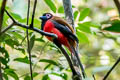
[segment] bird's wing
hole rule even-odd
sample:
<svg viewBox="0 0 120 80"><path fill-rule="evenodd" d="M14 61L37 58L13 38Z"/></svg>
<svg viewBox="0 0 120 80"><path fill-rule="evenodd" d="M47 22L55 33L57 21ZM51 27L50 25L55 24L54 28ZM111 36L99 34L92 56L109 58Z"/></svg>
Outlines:
<svg viewBox="0 0 120 80"><path fill-rule="evenodd" d="M69 39L74 40L72 41L76 40L74 41L79 42L78 39L72 32L69 28L70 27L68 27L57 22L53 20L51 20L52 22L55 26L55 28L56 28L62 33Z"/></svg>
<svg viewBox="0 0 120 80"><path fill-rule="evenodd" d="M55 16L53 16L51 20L53 20L60 24L64 25L64 26L69 28L74 35L74 30L72 26L68 24L65 20L59 17Z"/></svg>

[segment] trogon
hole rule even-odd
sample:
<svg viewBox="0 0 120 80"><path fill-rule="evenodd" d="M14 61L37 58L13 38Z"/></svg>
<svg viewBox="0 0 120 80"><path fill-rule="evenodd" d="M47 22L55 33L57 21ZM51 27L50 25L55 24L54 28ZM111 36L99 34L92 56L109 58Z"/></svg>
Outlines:
<svg viewBox="0 0 120 80"><path fill-rule="evenodd" d="M70 25L63 19L57 16L54 16L50 13L44 13L40 18L42 21L41 25L41 29L45 32L53 33L57 35L58 38L56 40L55 38L46 36L48 39L49 40L56 44L57 45L61 46L63 45L68 48L71 53L71 54L75 55L77 59L79 64L82 71L83 77L85 77L85 72L82 65L77 52L76 49L76 47L79 41L78 40L78 39L75 34L74 30L71 25Z"/></svg>

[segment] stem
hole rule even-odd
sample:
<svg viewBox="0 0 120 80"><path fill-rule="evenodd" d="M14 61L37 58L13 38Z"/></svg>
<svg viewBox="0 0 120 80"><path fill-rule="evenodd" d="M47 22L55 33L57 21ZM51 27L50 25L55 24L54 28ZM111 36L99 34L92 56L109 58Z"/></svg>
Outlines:
<svg viewBox="0 0 120 80"><path fill-rule="evenodd" d="M36 8L37 0L35 0L34 3L33 12L32 16L32 20L30 26L32 28L34 23L34 19L35 13Z"/></svg>
<svg viewBox="0 0 120 80"><path fill-rule="evenodd" d="M2 29L3 20L4 14L4 12L7 0L3 0L1 8L0 17L0 33Z"/></svg>
<svg viewBox="0 0 120 80"><path fill-rule="evenodd" d="M103 79L104 80L106 80L108 76L109 76L112 71L117 65L120 61L120 56L115 63L107 73Z"/></svg>
<svg viewBox="0 0 120 80"><path fill-rule="evenodd" d="M26 32L27 36L27 44L28 50L27 48L28 51L30 64L30 70L31 80L33 80L33 76L32 72L33 74L32 67L32 60L30 47L29 34L28 36L29 33L27 28ZM27 19L27 26L29 23L29 18L30 6L30 0L28 0L28 6Z"/></svg>

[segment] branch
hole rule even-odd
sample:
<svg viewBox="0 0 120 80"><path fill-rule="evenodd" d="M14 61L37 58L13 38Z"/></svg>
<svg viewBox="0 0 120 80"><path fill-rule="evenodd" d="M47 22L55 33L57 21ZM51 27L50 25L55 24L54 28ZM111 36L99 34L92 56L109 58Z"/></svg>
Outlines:
<svg viewBox="0 0 120 80"><path fill-rule="evenodd" d="M119 18L120 16L120 4L118 0L114 0L114 2L117 8L119 13Z"/></svg>
<svg viewBox="0 0 120 80"><path fill-rule="evenodd" d="M71 60L68 54L63 47L58 45L54 42L59 49L60 49L67 60L68 63L72 71L73 75L73 80L82 80L82 77L78 75L80 73L77 73L74 67L74 65L73 65Z"/></svg>
<svg viewBox="0 0 120 80"><path fill-rule="evenodd" d="M3 20L4 14L4 12L7 0L3 0L1 8L0 17L0 33L2 29Z"/></svg>
<svg viewBox="0 0 120 80"><path fill-rule="evenodd" d="M74 24L74 20L72 7L71 2L71 0L63 0L63 4L64 8L65 16L69 24L71 24L75 32L76 32ZM79 69L79 66L78 61L75 55L73 54L71 54L71 56L73 63L74 66L78 68L75 70L79 73L80 78L81 76L80 71L81 70L76 70ZM78 43L76 47L76 51L78 54ZM81 65L82 65L82 64L81 63ZM84 78L84 75L83 76Z"/></svg>
<svg viewBox="0 0 120 80"><path fill-rule="evenodd" d="M31 80L33 80L33 76L32 72L33 74L32 65L32 59L30 47L29 34L28 36L29 33L27 28L26 32L27 36L27 46L28 50L27 48L28 51L30 64L30 70ZM29 18L30 6L30 0L28 0L28 5L27 18L27 26L29 22Z"/></svg>
<svg viewBox="0 0 120 80"><path fill-rule="evenodd" d="M37 0L35 0L34 3L33 11L32 16L32 20L30 26L32 28L34 23L34 19L35 13L36 8Z"/></svg>
<svg viewBox="0 0 120 80"><path fill-rule="evenodd" d="M108 76L109 76L112 71L117 65L120 61L120 56L112 67L107 73L103 79L104 80L106 80Z"/></svg>
<svg viewBox="0 0 120 80"><path fill-rule="evenodd" d="M41 34L47 36L55 38L57 38L57 35L56 35L52 33L45 32L39 29L35 28L36 27L31 28L27 25L17 22L7 11L6 9L5 11L7 14L12 20L14 24L15 25L28 29L32 30ZM7 31L3 31L1 32L5 32ZM0 33L0 35L2 34L4 33Z"/></svg>
<svg viewBox="0 0 120 80"><path fill-rule="evenodd" d="M65 15L67 22L72 25L72 26L75 30L74 21L73 12L71 2L71 0L63 0L63 3Z"/></svg>

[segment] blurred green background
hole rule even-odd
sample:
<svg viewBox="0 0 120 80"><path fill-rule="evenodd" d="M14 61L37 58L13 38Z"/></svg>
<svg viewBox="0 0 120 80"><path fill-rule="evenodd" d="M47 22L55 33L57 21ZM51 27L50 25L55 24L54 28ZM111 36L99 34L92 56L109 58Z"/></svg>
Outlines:
<svg viewBox="0 0 120 80"><path fill-rule="evenodd" d="M92 74L93 75L94 74L96 78L96 80L102 80L105 75L107 72L112 66L118 58L120 55L120 37L119 33L114 33L102 30L104 28L110 25L112 20L118 19L118 13L115 5L113 1L114 0L71 0L73 10L77 36L78 36L80 42L79 45L79 51L81 60L83 64L88 77L88 79L86 80L93 80ZM38 33L29 30L30 41L31 47L33 70L34 80L71 80L71 75L72 77L71 71L65 58L54 44ZM0 52L0 56L4 58L0 58L2 64L4 76L5 80L30 80L29 67L29 63L27 50L26 29L21 28L17 26L13 26L13 27L0 37ZM37 28L41 29L41 20L39 20L39 16L46 12L49 12L57 16L63 17L64 18L65 17L64 12L62 1L63 0L38 0L36 9L34 26ZM7 3L6 8L13 17L19 22L26 24L27 16L27 0L8 0ZM117 66L112 72L109 76L107 80L120 80L120 64L117 65ZM11 20L7 15L6 12L4 16L3 29L7 27L7 26L11 24ZM29 24L31 21L32 12L33 8L34 0L31 0L30 11L30 19ZM2 0L0 0L0 7L2 3Z"/></svg>

